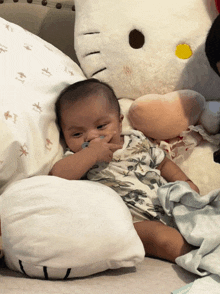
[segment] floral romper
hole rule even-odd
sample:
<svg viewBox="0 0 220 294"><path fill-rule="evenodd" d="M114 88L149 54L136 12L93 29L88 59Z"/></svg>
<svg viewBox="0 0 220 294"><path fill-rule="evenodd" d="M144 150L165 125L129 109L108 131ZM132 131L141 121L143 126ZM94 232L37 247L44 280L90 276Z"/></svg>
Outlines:
<svg viewBox="0 0 220 294"><path fill-rule="evenodd" d="M116 191L122 198L127 205L133 217L133 222L144 220L157 220L169 225L173 226L172 219L165 214L157 196L157 189L167 182L160 174L160 172L157 168L166 156L163 150L157 147L139 131L133 130L122 134L124 137L124 141L123 148L116 151L113 156L113 160L109 163L102 162L95 165L87 172L87 179L101 183L108 186Z"/></svg>

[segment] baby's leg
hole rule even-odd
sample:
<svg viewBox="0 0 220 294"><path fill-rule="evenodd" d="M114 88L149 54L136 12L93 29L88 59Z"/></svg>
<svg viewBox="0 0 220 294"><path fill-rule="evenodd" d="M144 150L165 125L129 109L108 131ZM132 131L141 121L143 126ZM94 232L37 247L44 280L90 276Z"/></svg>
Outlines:
<svg viewBox="0 0 220 294"><path fill-rule="evenodd" d="M156 221L151 221L147 220L143 221L134 223L134 226L144 246L146 256L151 256L160 258L165 259L174 263L176 258L187 253L195 248L187 243L181 234L175 229L167 226L160 222Z"/></svg>

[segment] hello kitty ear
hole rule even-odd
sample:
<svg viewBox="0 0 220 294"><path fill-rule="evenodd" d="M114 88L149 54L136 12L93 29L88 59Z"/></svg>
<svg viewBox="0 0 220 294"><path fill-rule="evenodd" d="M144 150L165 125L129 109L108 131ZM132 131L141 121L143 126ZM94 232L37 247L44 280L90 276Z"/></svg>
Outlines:
<svg viewBox="0 0 220 294"><path fill-rule="evenodd" d="M220 13L220 0L215 0L216 7L219 13Z"/></svg>

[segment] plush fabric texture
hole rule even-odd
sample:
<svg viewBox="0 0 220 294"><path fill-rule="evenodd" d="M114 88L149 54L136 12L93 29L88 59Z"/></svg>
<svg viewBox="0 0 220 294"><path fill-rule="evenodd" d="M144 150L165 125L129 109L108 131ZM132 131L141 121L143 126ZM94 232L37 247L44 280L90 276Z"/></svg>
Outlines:
<svg viewBox="0 0 220 294"><path fill-rule="evenodd" d="M95 0L75 0L76 12L75 37L75 46L77 55L84 72L89 77L97 78L111 84L119 98L131 98L135 99L147 94L166 94L177 90L188 89L197 91L208 100L220 100L220 88L219 77L211 68L205 55L204 46L207 33L213 21L218 14L214 0L209 1L199 0L158 0L152 1L140 0L136 1L130 0Z"/></svg>
<svg viewBox="0 0 220 294"><path fill-rule="evenodd" d="M128 116L133 127L141 131L148 137L160 140L172 139L179 135L191 125L195 125L198 121L205 105L205 98L197 92L189 90L181 90L162 95L154 94L144 95L136 100L130 107Z"/></svg>
<svg viewBox="0 0 220 294"><path fill-rule="evenodd" d="M200 115L198 122L209 132L215 134L219 131L220 123L220 79L210 66L205 53L205 43L207 34L214 20L218 14L219 1L188 0L184 1L178 0L161 0L149 1L141 0L137 2L130 0L115 1L117 0L96 1L88 0L75 0L76 12L75 35L75 44L76 52L82 68L87 77L94 77L110 84L114 89L122 107L122 111L126 118L130 108L135 117L135 128L140 129L147 136L151 135L155 139L155 132L159 133L156 138L167 140L177 134L181 137L181 132L191 123L195 123L198 117L186 112L181 102L178 108L182 121L176 114L172 115L172 106L169 110L170 102L176 93L179 97L182 90L192 90L203 96L207 101L202 112L200 106L197 110ZM191 180L195 179L199 187L206 191L210 191L217 186L220 187L220 179L216 176L219 172L219 165L214 162L209 150L216 150L216 146L210 143L202 145L202 148L191 150L186 163L183 153L182 161L178 160L178 164L184 166L185 171L193 169ZM160 103L156 106L147 102L148 95L165 95L167 102L160 110L161 115L157 118L155 114ZM127 118L122 129L130 129L131 125ZM142 97L146 97L146 102L137 106ZM178 154L182 153L182 146L176 145ZM209 100L216 100L213 105ZM160 96L161 101L165 96ZM170 115L166 115L168 109ZM210 142L203 139L205 143Z"/></svg>
<svg viewBox="0 0 220 294"><path fill-rule="evenodd" d="M218 113L208 106L203 110L201 123L210 133L217 133L220 128L220 88L219 77L210 66L205 53L205 40L213 21L218 14L215 1L189 0L184 1L178 0L158 0L151 2L143 0L136 2L130 0L115 1L108 1L97 0L94 4L93 0L76 1L75 48L81 66L87 77L95 77L111 85L119 99L137 99L143 95L167 94L166 99L172 101L174 92L186 89L193 90L204 96L206 100L218 100ZM176 122L176 115L169 115L169 121L164 125L166 121L165 113L169 107L168 102L166 107L148 103L147 108L141 104L140 111L136 114L135 125L140 126L147 125L149 121L145 118L150 114L153 115L152 122L152 132L156 131L156 138L170 139L173 133L177 134L178 129L168 132L170 125L179 124L182 132L186 122L182 114ZM155 108L164 114L156 125L154 116ZM179 109L181 113L185 113L185 104ZM190 111L186 116L191 119ZM172 105L168 112L173 112ZM157 132L165 132L159 136ZM148 132L144 133L148 137Z"/></svg>
<svg viewBox="0 0 220 294"><path fill-rule="evenodd" d="M70 84L85 78L80 68L68 57L60 51L48 43L20 27L1 18L0 23L1 40L0 43L0 87L1 91L0 100L0 140L1 144L0 149L0 192L1 194L8 184L16 180L39 174L47 174L52 166L62 155L63 151L59 142L59 131L55 123L55 118L54 104L59 94L64 87Z"/></svg>
<svg viewBox="0 0 220 294"><path fill-rule="evenodd" d="M1 213L2 223L2 241L7 266L13 270L23 272L32 277L44 278L46 272L49 279L62 279L68 274L68 278L86 276L109 269L114 269L122 267L131 267L142 261L144 257L144 248L133 226L131 214L119 195L111 189L101 184L87 181L71 181L51 176L37 176L29 179L24 179L12 184L2 195Z"/></svg>

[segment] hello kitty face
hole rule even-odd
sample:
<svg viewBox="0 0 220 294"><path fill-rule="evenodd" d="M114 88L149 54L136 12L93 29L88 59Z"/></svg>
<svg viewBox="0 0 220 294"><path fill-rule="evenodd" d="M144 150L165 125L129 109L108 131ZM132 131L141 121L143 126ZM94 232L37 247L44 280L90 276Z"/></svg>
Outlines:
<svg viewBox="0 0 220 294"><path fill-rule="evenodd" d="M208 99L215 99L220 100L220 88L219 77L210 67L204 52L204 45L207 33L214 19L218 13L216 6L217 2L213 0L136 0L75 0L76 12L75 35L75 48L81 66L87 77L94 77L110 84L119 98L131 98L135 99L145 94L155 93L163 94L182 89L191 89L199 92Z"/></svg>

